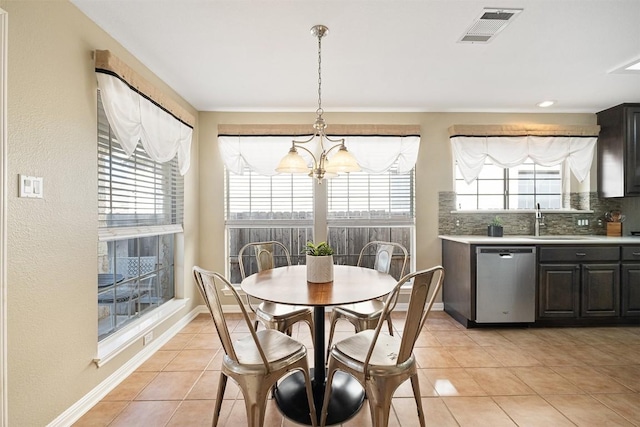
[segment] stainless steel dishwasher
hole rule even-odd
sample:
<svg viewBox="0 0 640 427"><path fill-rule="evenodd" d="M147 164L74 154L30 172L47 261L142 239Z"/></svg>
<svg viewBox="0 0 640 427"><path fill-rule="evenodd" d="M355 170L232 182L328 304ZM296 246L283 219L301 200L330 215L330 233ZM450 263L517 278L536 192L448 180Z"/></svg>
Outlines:
<svg viewBox="0 0 640 427"><path fill-rule="evenodd" d="M496 247L476 247L476 323L522 323L535 321L536 257L536 247Z"/></svg>

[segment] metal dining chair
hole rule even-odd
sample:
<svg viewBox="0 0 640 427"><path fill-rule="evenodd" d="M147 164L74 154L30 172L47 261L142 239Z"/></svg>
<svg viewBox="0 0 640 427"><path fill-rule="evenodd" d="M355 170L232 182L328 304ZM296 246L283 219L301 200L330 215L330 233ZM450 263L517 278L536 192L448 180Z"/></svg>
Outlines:
<svg viewBox="0 0 640 427"><path fill-rule="evenodd" d="M390 407L394 392L406 379L411 379L420 425L424 427L425 422L421 399L415 358L413 348L442 285L445 270L440 265L432 268L406 275L397 284L394 289L386 298L385 305L375 330L365 330L338 342L332 346L328 358L328 373L320 426L325 426L332 381L336 371L340 370L354 376L363 387L368 398L373 427L384 427L388 425ZM403 284L413 281L409 303L401 338L380 332L387 317L391 315L392 302L399 292Z"/></svg>
<svg viewBox="0 0 640 427"><path fill-rule="evenodd" d="M291 336L291 327L296 323L302 321L306 322L309 326L313 338L313 310L309 307L291 306L264 301L257 301L251 297L247 297L249 306L255 315L254 327L257 331L259 321L267 328L279 330ZM242 247L238 254L238 261L242 280L249 273L245 270L250 266L245 264L245 259L251 259L252 255L255 261L258 272L274 268L278 266L276 262L276 250L280 255L281 265L291 265L291 260L289 252L282 243L275 241L251 242ZM253 254L250 253L253 248Z"/></svg>
<svg viewBox="0 0 640 427"><path fill-rule="evenodd" d="M298 370L303 373L312 424L316 426L316 414L313 398L307 358L307 350L304 345L281 332L273 329L255 331L251 324L251 320L235 288L220 274L194 266L193 273L200 292L210 312L225 353L223 358L213 417L212 426L217 426L228 376L232 378L239 386L242 391L246 408L248 425L252 427L261 427L264 423L267 397L271 387L275 385L279 379L291 372ZM218 293L222 287L231 291L239 307L250 334L233 341L225 319Z"/></svg>
<svg viewBox="0 0 640 427"><path fill-rule="evenodd" d="M339 319L345 319L354 325L356 333L368 329L374 329L377 324L384 307L384 303L383 299L376 299L359 303L338 306L333 308L330 321L330 329L327 352L330 349L335 331L336 324ZM402 266L399 274L396 278L401 278L404 274L408 259L408 252L404 246L398 243L382 241L371 241L364 246L361 251L357 262L357 266L364 266L371 250L375 248L375 255L373 264L373 268L378 271L388 274L391 268L391 261L393 257L394 251L399 252L403 258ZM393 327L390 315L387 319L389 333L393 336ZM396 299L393 303L392 310L395 306Z"/></svg>

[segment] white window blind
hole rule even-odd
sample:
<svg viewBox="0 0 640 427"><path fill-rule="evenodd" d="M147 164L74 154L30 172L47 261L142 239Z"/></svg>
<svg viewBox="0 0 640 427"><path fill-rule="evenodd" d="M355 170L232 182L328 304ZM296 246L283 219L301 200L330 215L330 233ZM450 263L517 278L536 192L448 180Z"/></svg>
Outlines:
<svg viewBox="0 0 640 427"><path fill-rule="evenodd" d="M239 175L226 171L227 186L226 211L228 221L241 220L272 220L276 219L295 220L313 220L313 194L312 181L308 176L287 174L271 176L261 175L245 167L243 174Z"/></svg>
<svg viewBox="0 0 640 427"><path fill-rule="evenodd" d="M358 172L342 175L328 181L328 220L345 219L392 219L413 221L414 216L414 170L404 173L398 173L397 161L391 168L381 174L371 174L364 172Z"/></svg>
<svg viewBox="0 0 640 427"><path fill-rule="evenodd" d="M116 139L108 121L98 92L98 175L99 223L101 228L123 227L160 226L183 223L183 179L179 171L177 158L165 163L154 162L139 144L133 155L128 157Z"/></svg>

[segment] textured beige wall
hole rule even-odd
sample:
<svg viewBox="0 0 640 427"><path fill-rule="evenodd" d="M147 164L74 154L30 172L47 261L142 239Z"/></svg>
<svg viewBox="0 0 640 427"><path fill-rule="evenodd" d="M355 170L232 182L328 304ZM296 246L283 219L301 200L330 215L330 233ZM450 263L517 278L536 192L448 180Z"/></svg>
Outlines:
<svg viewBox="0 0 640 427"><path fill-rule="evenodd" d="M194 114L195 110L178 97L117 43L67 1L2 1L0 7L8 12L9 25L8 86L8 365L8 398L9 426L40 426L48 424L131 358L143 346L138 343L99 370L92 362L97 348L97 193L96 81L90 52L95 49L109 49ZM189 270L196 257L198 211L194 208L198 191L197 132L191 170L186 178L186 226L185 264ZM17 197L17 177L20 173L44 177L44 199L22 199ZM157 330L156 336L172 322L200 302L193 298L189 307ZM194 295L190 272L182 275L187 282L186 297Z"/></svg>
<svg viewBox="0 0 640 427"><path fill-rule="evenodd" d="M330 128L331 124L419 124L421 128L421 145L416 167L416 269L424 269L441 262L441 249L438 234L438 191L453 191L453 163L449 140L448 127L454 124L596 124L595 114L496 114L474 113L325 113L324 116ZM223 164L216 146L217 124L298 124L313 123L315 114L290 113L206 113L200 112L201 165L201 231L204 236L224 236L223 173ZM225 249L223 240L203 239L200 246L201 261L205 267L223 272L225 267L223 256ZM591 177L593 190L595 188L595 160Z"/></svg>

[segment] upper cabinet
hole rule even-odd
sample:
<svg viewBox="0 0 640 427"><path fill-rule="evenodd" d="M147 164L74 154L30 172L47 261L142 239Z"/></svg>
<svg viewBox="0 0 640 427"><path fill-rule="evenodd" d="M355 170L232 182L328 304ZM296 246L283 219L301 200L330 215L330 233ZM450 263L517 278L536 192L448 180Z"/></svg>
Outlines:
<svg viewBox="0 0 640 427"><path fill-rule="evenodd" d="M597 113L598 123L601 127L598 142L598 191L600 197L611 197L640 196L640 103L625 103Z"/></svg>

